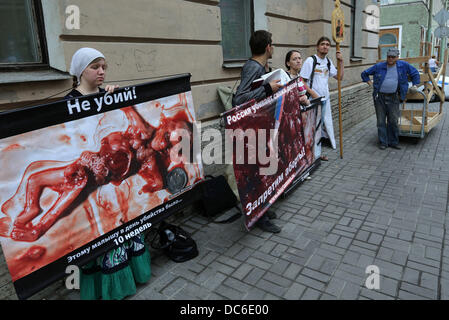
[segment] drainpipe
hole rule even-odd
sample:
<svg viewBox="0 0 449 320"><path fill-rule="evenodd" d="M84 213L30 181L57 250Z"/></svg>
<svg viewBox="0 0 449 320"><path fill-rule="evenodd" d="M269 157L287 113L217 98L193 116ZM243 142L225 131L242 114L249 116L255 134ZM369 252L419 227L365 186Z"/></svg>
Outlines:
<svg viewBox="0 0 449 320"><path fill-rule="evenodd" d="M428 24L426 38L426 42L430 43L431 39L432 25L432 20L433 4L433 0L429 0L428 2L429 6L428 11L429 9L428 18ZM433 53L431 52L427 52L426 51L427 55L431 55ZM426 48L427 50L427 45Z"/></svg>
<svg viewBox="0 0 449 320"><path fill-rule="evenodd" d="M447 48L447 38L445 37L443 37L441 43L441 50L440 63L443 63L444 59L444 52ZM446 0L444 2L444 10L446 10L447 12L448 1ZM445 22L445 27L447 24L447 22Z"/></svg>

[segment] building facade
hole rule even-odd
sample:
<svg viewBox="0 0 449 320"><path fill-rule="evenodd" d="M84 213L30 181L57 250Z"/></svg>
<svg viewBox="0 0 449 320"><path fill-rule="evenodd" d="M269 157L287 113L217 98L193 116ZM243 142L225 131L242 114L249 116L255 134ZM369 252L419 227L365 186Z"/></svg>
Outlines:
<svg viewBox="0 0 449 320"><path fill-rule="evenodd" d="M52 102L60 99L72 88L72 79L68 72L73 52L82 47L94 47L105 55L109 67L106 82L125 86L142 83L172 75L190 72L192 90L197 120L201 121L202 130L212 127L222 129L220 114L225 110L216 91L221 86L236 88L240 77L241 68L250 55L248 40L252 31L264 28L273 34L274 55L270 65L273 69L284 68L284 59L287 52L292 49L300 50L304 58L315 53L317 39L324 35L332 39L331 16L334 6L334 0L135 0L131 1L119 0L96 1L82 0L3 0L0 4L1 29L9 31L0 35L0 112ZM374 114L370 87L361 82L360 73L377 61L378 31L367 26L367 19L379 20L378 15L367 10L368 6L377 5L377 1L367 0L345 0L340 2L345 15L345 41L341 43L345 67L345 75L342 84L342 108L343 130L347 129ZM0 298L10 298L14 295L5 263L1 263L0 277ZM330 83L335 132L338 137L337 81L331 78ZM227 174L232 181L232 171L228 165L205 165L205 174ZM328 56L335 62L335 43Z"/></svg>
<svg viewBox="0 0 449 320"><path fill-rule="evenodd" d="M422 53L420 46L422 41L427 41L428 19L430 14L431 21L430 40L434 49L432 53L438 56L438 48L441 44L439 39L433 36L433 32L439 26L433 18L441 9L445 8L445 0L423 0L419 1L407 0L382 0L380 3L380 25L379 42L382 47L381 50L382 54L381 58L385 59L386 52L390 46L394 46L399 49L402 57L419 57Z"/></svg>
<svg viewBox="0 0 449 320"><path fill-rule="evenodd" d="M275 50L271 64L273 68L284 68L284 56L291 49L299 49L304 57L315 53L316 41L320 36L325 35L331 38L331 15L335 3L331 0L306 1L302 0L169 0L137 0L133 1L113 0L104 1L70 0L5 0L0 5L0 14L6 29L13 30L3 35L0 62L0 111L8 110L50 102L61 98L72 87L72 80L68 73L72 55L78 48L87 46L96 48L105 54L109 67L106 81L112 81L121 86L140 83L174 74L191 73L191 82L197 120L202 121L203 128L219 125L219 115L224 110L217 93L218 86L235 87L240 78L241 67L250 54L248 43L251 32L258 29L268 29L273 35ZM372 114L371 102L367 99L364 105L351 105L353 96L369 96L369 90L361 83L360 72L377 60L378 33L366 27L366 18L377 18L366 12L367 7L378 2L369 0L359 1L349 0L341 2L345 17L345 40L341 45L345 61L345 76L343 82L343 129L348 128ZM330 80L330 87L335 98L336 81ZM330 57L335 60L335 45L330 52ZM334 103L334 120L337 121L338 112ZM210 174L216 170L210 167Z"/></svg>

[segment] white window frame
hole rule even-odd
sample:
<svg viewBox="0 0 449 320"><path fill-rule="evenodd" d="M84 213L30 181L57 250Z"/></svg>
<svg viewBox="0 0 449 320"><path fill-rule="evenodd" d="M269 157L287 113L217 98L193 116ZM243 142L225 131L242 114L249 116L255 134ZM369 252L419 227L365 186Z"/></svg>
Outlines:
<svg viewBox="0 0 449 320"><path fill-rule="evenodd" d="M380 30L388 29L399 28L398 46L398 49L401 57L402 49L402 25L392 25L390 26L385 26L379 27L379 31Z"/></svg>

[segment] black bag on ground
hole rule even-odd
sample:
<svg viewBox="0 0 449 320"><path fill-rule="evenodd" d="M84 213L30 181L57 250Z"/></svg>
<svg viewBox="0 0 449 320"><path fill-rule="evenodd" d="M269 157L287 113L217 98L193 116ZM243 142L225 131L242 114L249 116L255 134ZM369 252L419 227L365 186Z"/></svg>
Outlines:
<svg viewBox="0 0 449 320"><path fill-rule="evenodd" d="M152 248L156 249L160 249L164 250L165 254L172 260L177 263L184 262L190 260L194 258L199 254L196 243L188 233L180 227L172 224L169 224L162 220L156 234L151 243ZM156 239L159 239L159 244L156 244Z"/></svg>
<svg viewBox="0 0 449 320"><path fill-rule="evenodd" d="M220 175L216 177L206 176L206 180L200 184L202 193L202 197L200 201L201 211L202 214L208 217L213 217L225 211L235 207L239 212L227 220L218 222L219 223L225 223L232 222L241 215L240 209L237 206L238 202L237 198L223 175Z"/></svg>

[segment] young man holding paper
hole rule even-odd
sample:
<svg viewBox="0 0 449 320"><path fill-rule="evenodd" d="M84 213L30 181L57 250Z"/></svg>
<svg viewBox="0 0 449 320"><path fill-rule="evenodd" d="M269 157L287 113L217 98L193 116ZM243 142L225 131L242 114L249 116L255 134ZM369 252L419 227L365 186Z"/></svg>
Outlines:
<svg viewBox="0 0 449 320"><path fill-rule="evenodd" d="M235 106L242 104L253 99L260 100L265 98L277 92L282 86L279 80L274 80L270 82L253 89L252 83L253 85L254 80L258 79L267 72L266 67L269 59L271 59L274 49L272 45L272 35L270 32L263 30L259 30L254 32L250 39L250 45L252 56L244 65L241 72L241 81L232 100L232 105Z"/></svg>
<svg viewBox="0 0 449 320"><path fill-rule="evenodd" d="M252 56L244 65L241 72L241 81L232 100L232 105L237 106L254 99L259 100L263 99L277 92L282 86L279 80L275 80L262 84L262 80L260 83L253 83L255 80L260 79L263 75L267 73L267 66L268 60L272 58L273 51L272 40L272 34L264 30L259 30L254 32L250 39L250 45ZM276 233L280 232L281 228L272 223L270 219L276 218L275 212L269 211L256 222L256 226L267 232Z"/></svg>

